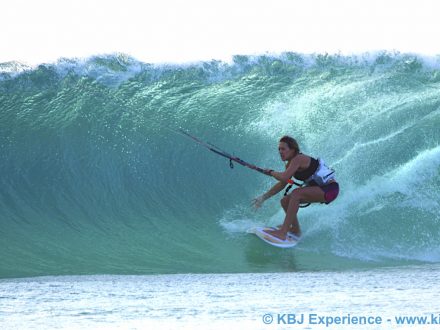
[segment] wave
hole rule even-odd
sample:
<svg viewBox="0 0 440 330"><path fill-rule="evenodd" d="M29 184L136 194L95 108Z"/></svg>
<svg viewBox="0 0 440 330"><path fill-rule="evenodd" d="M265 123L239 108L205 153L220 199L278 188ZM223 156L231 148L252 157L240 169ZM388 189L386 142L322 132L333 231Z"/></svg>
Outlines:
<svg viewBox="0 0 440 330"><path fill-rule="evenodd" d="M0 169L1 277L55 274L217 272L277 271L372 266L420 262L439 262L439 178L440 68L438 59L411 54L381 53L352 56L286 53L276 56L235 56L230 63L216 61L185 64L151 65L121 54L82 59L65 59L31 68L15 62L0 64ZM284 134L295 136L305 154L323 158L336 169L341 189L340 197L329 206L314 205L299 212L304 234L303 242L296 249L287 251L274 250L246 234L246 229L254 224L277 224L283 222L284 215L276 198L270 199L258 213L249 208L250 200L270 188L275 181L238 165L231 171L228 161L171 132L168 127L180 127L253 163L281 170L283 166L277 156L277 140Z"/></svg>

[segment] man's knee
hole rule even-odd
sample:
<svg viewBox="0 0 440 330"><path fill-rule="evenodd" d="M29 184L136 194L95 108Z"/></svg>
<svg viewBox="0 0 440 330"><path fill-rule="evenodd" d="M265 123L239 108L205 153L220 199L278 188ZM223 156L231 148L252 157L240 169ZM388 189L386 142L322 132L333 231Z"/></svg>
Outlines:
<svg viewBox="0 0 440 330"><path fill-rule="evenodd" d="M287 207L289 203L289 195L285 196L280 200L281 204L283 207Z"/></svg>
<svg viewBox="0 0 440 330"><path fill-rule="evenodd" d="M298 189L296 190L294 190L290 195L290 200L292 200L296 202L299 202L302 196L300 190Z"/></svg>

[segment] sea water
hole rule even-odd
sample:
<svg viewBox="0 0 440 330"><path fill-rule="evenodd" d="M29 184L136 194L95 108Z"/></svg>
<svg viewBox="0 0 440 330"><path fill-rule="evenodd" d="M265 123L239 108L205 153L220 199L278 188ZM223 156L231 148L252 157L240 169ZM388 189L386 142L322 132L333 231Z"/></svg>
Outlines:
<svg viewBox="0 0 440 330"><path fill-rule="evenodd" d="M374 270L353 271L221 274L191 274L120 276L113 275L41 277L21 279L0 280L0 314L4 329L117 329L121 328L138 329L355 329L438 329L440 325L439 265L424 266L386 267Z"/></svg>

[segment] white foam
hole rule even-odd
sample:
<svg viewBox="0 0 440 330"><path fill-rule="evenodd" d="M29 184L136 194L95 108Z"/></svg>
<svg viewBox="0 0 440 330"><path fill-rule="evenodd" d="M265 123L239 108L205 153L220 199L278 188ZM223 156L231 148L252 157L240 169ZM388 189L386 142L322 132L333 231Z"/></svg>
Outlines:
<svg viewBox="0 0 440 330"><path fill-rule="evenodd" d="M348 208L352 208L353 206L360 207L368 206L380 196L386 196L398 192L410 199L418 199L417 195L415 191L418 187L423 186L424 182L438 175L440 164L440 145L433 148L419 152L414 158L405 163L383 176L376 176L361 186L350 185L343 187L346 192L343 204ZM371 206L366 209L371 211ZM428 207L426 210L429 211Z"/></svg>
<svg viewBox="0 0 440 330"><path fill-rule="evenodd" d="M232 219L222 218L219 222L220 225L229 233L246 233L248 229L253 227L260 226L264 226L263 222L256 221L253 219L248 218L238 219Z"/></svg>

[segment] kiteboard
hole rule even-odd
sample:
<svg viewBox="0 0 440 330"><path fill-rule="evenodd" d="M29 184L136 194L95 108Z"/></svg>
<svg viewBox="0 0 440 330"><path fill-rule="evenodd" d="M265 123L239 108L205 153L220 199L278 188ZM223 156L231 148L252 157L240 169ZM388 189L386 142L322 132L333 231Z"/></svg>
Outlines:
<svg viewBox="0 0 440 330"><path fill-rule="evenodd" d="M273 246L275 246L281 248L289 248L293 247L299 242L300 238L292 233L290 231L287 235L286 239L282 240L263 231L266 230L275 230L278 228L272 227L256 227L248 230L247 232L255 235L265 242Z"/></svg>

